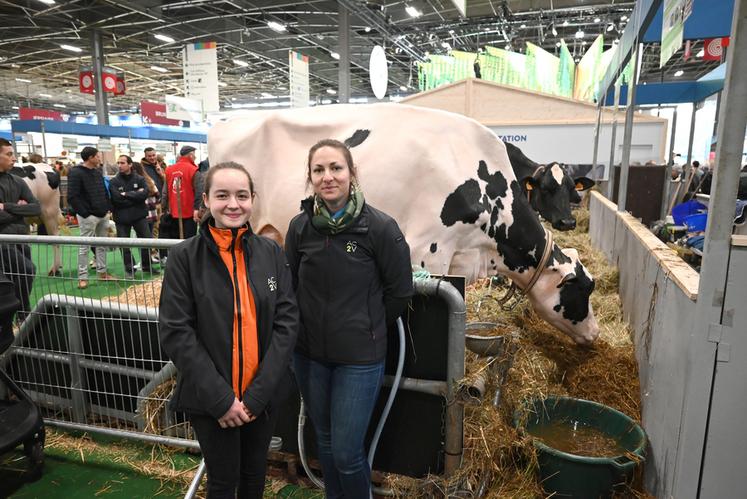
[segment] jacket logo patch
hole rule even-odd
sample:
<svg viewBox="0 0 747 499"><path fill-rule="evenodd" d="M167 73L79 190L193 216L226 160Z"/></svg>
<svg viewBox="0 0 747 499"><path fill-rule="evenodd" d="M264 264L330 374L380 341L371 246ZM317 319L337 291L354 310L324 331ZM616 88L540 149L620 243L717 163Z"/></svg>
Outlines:
<svg viewBox="0 0 747 499"><path fill-rule="evenodd" d="M346 251L349 253L353 253L356 251L357 247L357 242L355 241L348 241L346 244Z"/></svg>
<svg viewBox="0 0 747 499"><path fill-rule="evenodd" d="M269 290L273 292L277 289L277 283L275 277L272 277L268 278L267 282Z"/></svg>

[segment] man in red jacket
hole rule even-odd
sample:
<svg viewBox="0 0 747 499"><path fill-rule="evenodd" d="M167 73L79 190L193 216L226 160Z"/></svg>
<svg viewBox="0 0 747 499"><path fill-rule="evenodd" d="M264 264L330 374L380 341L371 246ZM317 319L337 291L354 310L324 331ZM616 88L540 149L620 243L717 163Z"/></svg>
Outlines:
<svg viewBox="0 0 747 499"><path fill-rule="evenodd" d="M200 176L195 160L195 148L190 146L183 146L180 151L180 158L172 165L167 168L165 172L166 181L163 188L162 201L164 213L168 213L179 228L179 238L188 238L196 235L199 218L199 205L201 200L200 183Z"/></svg>

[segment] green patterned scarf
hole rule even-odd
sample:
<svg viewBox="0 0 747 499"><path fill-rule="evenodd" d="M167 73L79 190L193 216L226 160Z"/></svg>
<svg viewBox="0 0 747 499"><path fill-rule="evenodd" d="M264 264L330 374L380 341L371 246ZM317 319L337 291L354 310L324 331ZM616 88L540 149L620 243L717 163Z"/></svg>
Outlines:
<svg viewBox="0 0 747 499"><path fill-rule="evenodd" d="M349 199L344 208L343 214L338 218L334 220L322 199L318 196L314 195L314 213L312 217L312 223L314 227L324 234L333 235L341 232L347 228L360 214L364 204L364 197L362 191L354 185L351 185L351 191Z"/></svg>

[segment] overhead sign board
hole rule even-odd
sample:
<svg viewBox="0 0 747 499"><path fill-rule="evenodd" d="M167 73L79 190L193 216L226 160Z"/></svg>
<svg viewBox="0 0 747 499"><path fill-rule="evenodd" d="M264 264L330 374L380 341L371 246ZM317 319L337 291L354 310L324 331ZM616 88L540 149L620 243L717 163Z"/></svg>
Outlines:
<svg viewBox="0 0 747 499"><path fill-rule="evenodd" d="M203 42L201 43L187 44L184 51L183 64L185 92L185 97L202 102L202 112L219 112L218 68L217 59L217 42Z"/></svg>
<svg viewBox="0 0 747 499"><path fill-rule="evenodd" d="M386 94L388 83L388 66L385 53L383 47L378 45L373 48L370 56L369 67L369 72L371 87L374 94L378 99L382 99Z"/></svg>
<svg viewBox="0 0 747 499"><path fill-rule="evenodd" d="M195 121L199 122L203 121L203 116L202 101L178 96L167 95L165 96L166 108L166 115L168 119Z"/></svg>
<svg viewBox="0 0 747 499"><path fill-rule="evenodd" d="M309 56L291 50L289 53L289 69L290 91L290 99L291 107L307 107L309 104L310 93L309 86Z"/></svg>
<svg viewBox="0 0 747 499"><path fill-rule="evenodd" d="M55 111L24 107L19 108L19 120L40 120L59 121L63 121L63 117L62 113Z"/></svg>
<svg viewBox="0 0 747 499"><path fill-rule="evenodd" d="M175 119L169 119L167 116L167 105L145 100L140 102L140 112L143 123L148 124L157 124L175 126L183 126L183 121Z"/></svg>
<svg viewBox="0 0 747 499"><path fill-rule="evenodd" d="M660 67L664 66L674 53L676 53L682 45L683 39L684 12L685 0L665 0L664 5L664 9L660 55Z"/></svg>

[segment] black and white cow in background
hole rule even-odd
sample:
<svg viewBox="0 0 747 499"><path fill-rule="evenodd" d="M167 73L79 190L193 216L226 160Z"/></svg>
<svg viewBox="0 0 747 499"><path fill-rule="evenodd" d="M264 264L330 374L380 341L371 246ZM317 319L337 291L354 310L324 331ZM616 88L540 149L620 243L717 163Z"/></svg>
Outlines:
<svg viewBox="0 0 747 499"><path fill-rule="evenodd" d="M514 172L530 202L532 208L536 211L545 219L549 221L554 229L563 231L575 229L576 221L571 211L571 204L577 204L581 202L581 198L578 192L586 190L595 185L594 181L584 176L580 176L575 179L568 175L560 164L554 163L544 166L537 163L526 157L520 149L507 141L505 146Z"/></svg>
<svg viewBox="0 0 747 499"><path fill-rule="evenodd" d="M41 208L40 219L49 235L59 235L60 221L62 217L60 205L60 174L52 166L41 163L34 164L28 163L21 166L14 166L10 173L22 178L26 182L35 198L39 201ZM59 246L54 246L54 261L48 272L49 275L59 275L62 266L61 259L61 251Z"/></svg>
<svg viewBox="0 0 747 499"><path fill-rule="evenodd" d="M283 240L290 220L298 213L300 200L309 194L306 183L306 161L309 148L321 139L332 138L347 142L351 148L365 200L396 219L410 247L412 263L434 273L466 276L469 282L479 278L499 274L507 275L521 288L526 288L536 271L548 240L536 213L531 209L513 172L503 143L487 128L472 120L453 113L399 104L324 106L277 111L260 111L214 124L209 133L209 154L212 165L231 160L241 164L251 173L258 195L253 205L251 223L257 234L273 234L279 241ZM538 315L580 344L592 343L600 332L589 299L594 287L594 281L579 260L577 251L553 245L551 257L527 296Z"/></svg>

